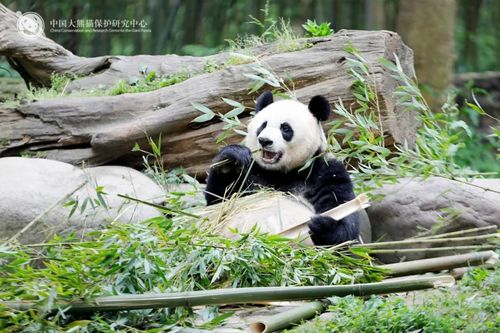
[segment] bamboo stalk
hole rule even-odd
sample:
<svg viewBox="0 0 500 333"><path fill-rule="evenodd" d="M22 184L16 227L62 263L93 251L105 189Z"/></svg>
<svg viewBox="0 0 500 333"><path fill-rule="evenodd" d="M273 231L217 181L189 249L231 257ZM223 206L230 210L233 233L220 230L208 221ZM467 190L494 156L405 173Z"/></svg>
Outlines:
<svg viewBox="0 0 500 333"><path fill-rule="evenodd" d="M310 302L290 310L270 316L262 317L254 321L249 324L249 331L252 333L264 333L273 332L290 326L294 324L313 317L324 310L329 303L329 302L325 300L321 301Z"/></svg>
<svg viewBox="0 0 500 333"><path fill-rule="evenodd" d="M446 247L424 248L407 248L385 249L374 249L369 251L369 253L374 254L399 254L420 252L423 253L430 253L437 252L454 251L487 250L494 250L499 247L495 245L471 245L469 246L458 246Z"/></svg>
<svg viewBox="0 0 500 333"><path fill-rule="evenodd" d="M498 260L498 255L493 251L481 251L483 252L478 252L432 258L399 263L382 265L378 266L379 268L388 269L391 275L396 276L408 275L421 273L441 271L471 265L478 265L486 263L496 263Z"/></svg>
<svg viewBox="0 0 500 333"><path fill-rule="evenodd" d="M479 232L495 230L497 229L497 226L493 225L490 226L482 227L463 230L452 232L428 236L421 236L413 238L411 239L430 239L443 238L451 236L465 235L479 233Z"/></svg>
<svg viewBox="0 0 500 333"><path fill-rule="evenodd" d="M467 241L478 241L487 239L500 238L500 234L496 233L492 234L476 236L463 237L449 238L427 239L409 239L397 241L368 243L356 245L352 246L355 247L371 248L388 247L398 245L411 245L426 244L457 243L461 243Z"/></svg>
<svg viewBox="0 0 500 333"><path fill-rule="evenodd" d="M496 263L490 263L486 262L485 264L477 266L465 267L460 267L450 270L449 274L453 276L456 279L461 279L466 273L478 268L482 268L487 269L496 267Z"/></svg>
<svg viewBox="0 0 500 333"><path fill-rule="evenodd" d="M96 297L93 303L81 301L58 303L52 307L53 312L66 307L68 312L79 313L102 311L115 311L172 307L191 307L205 305L230 304L241 304L266 301L284 301L318 299L334 296L344 296L349 295L362 296L374 294L382 294L440 287L453 285L454 280L452 276L435 276L431 277L421 277L404 281L382 282L363 284L328 286L284 287L261 287L207 290L170 293L157 293ZM13 309L25 311L34 307L37 302L29 301L2 301L1 304Z"/></svg>
<svg viewBox="0 0 500 333"><path fill-rule="evenodd" d="M227 163L232 162L228 159L224 159L224 160L219 161L211 164L210 166L210 170L212 168L221 166L226 164ZM252 151L251 152L252 156L253 155L258 152L262 151L262 149L257 149Z"/></svg>
<svg viewBox="0 0 500 333"><path fill-rule="evenodd" d="M180 210L170 208L150 202L135 198L125 195L121 194L117 194L117 196L126 199L143 204L153 207L165 213L174 213L187 216L190 217L199 219L201 217L198 215L194 214Z"/></svg>
<svg viewBox="0 0 500 333"><path fill-rule="evenodd" d="M320 215L329 216L336 220L340 220L349 215L359 210L364 209L370 206L368 196L364 193L362 193L356 197L356 198L338 206L325 212ZM301 232L305 227L309 221L309 220L298 224L290 228L283 230L277 234L287 237L294 237L296 234Z"/></svg>

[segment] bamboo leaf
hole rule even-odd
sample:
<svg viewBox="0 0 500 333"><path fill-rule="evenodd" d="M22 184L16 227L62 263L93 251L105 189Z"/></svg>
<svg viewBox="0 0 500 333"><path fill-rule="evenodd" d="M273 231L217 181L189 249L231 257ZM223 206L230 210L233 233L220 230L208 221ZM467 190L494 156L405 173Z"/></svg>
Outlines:
<svg viewBox="0 0 500 333"><path fill-rule="evenodd" d="M389 60L385 58L381 57L380 59L379 57L379 62L385 67L390 70L394 72L398 72L398 68L397 67L394 63Z"/></svg>
<svg viewBox="0 0 500 333"><path fill-rule="evenodd" d="M207 114L209 113L198 116L190 122L192 122L199 123L209 121L213 119L215 115L216 114Z"/></svg>

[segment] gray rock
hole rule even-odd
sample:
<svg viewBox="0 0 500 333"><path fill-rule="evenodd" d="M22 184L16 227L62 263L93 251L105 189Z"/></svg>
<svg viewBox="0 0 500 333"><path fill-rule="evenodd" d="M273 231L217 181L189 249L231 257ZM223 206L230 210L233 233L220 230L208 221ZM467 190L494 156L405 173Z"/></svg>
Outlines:
<svg viewBox="0 0 500 333"><path fill-rule="evenodd" d="M373 241L389 241L400 240L415 236L423 232L436 229L443 233L493 225L500 226L500 196L499 192L487 191L484 187L500 192L500 179L484 179L472 181L475 186L438 177L432 177L427 179L403 179L397 184L384 186L376 191L377 194L383 194L383 199L379 202L374 202L367 211L371 225ZM410 260L425 258L426 253L416 253L400 257L393 255L384 255L379 257L385 262L395 262L403 259Z"/></svg>
<svg viewBox="0 0 500 333"><path fill-rule="evenodd" d="M149 201L162 201L165 193L154 181L134 169L118 166L106 166L83 169L61 162L43 159L12 157L0 158L0 239L9 239L45 211L44 215L17 239L24 243L42 242L56 234L66 234L72 231L81 236L86 232L100 229L103 225L113 221L135 223L160 214L152 207L127 201L116 194L123 194ZM104 206L99 200L96 190L98 186L102 188ZM79 203L71 218L70 213L74 205L67 205L72 200Z"/></svg>

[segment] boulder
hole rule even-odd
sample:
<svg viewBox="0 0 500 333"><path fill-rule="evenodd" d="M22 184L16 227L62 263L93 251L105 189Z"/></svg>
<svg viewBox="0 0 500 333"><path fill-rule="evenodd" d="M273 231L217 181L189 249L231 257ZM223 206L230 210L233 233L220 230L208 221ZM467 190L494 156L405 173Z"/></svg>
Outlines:
<svg viewBox="0 0 500 333"><path fill-rule="evenodd" d="M277 191L261 191L254 194L241 197L236 200L231 200L206 207L196 212L205 218L199 222L204 224L203 228L209 228L215 232L229 238L236 237L232 230L236 229L242 233L250 232L255 225L260 231L272 234L280 234L286 237L302 239L303 244L312 246L313 244L308 235L309 230L307 223L314 214L310 205L305 203L295 196ZM369 217L363 209L358 212L360 219L360 237L363 242L371 242L371 231ZM294 231L284 232L291 229Z"/></svg>
<svg viewBox="0 0 500 333"><path fill-rule="evenodd" d="M373 202L371 207L367 211L371 225L373 241L394 241L416 236L427 231L442 233L492 225L500 226L500 179L482 179L474 180L470 184L438 177L431 177L426 179L402 179L399 183L386 185L376 190L375 194L381 194L383 198L380 202ZM403 260L412 260L425 258L429 255L425 253L414 253L403 256L385 255L379 257L385 262L393 262Z"/></svg>
<svg viewBox="0 0 500 333"><path fill-rule="evenodd" d="M44 159L13 157L0 158L0 225L1 239L8 239L16 234L41 214L44 215L17 238L24 243L41 243L56 234L66 234L72 232L81 235L89 231L101 229L103 225L113 221L135 223L159 215L157 210L149 206L130 202L116 195L123 194L149 201L158 202L163 201L165 193L152 179L133 169L120 166L106 166L91 168L79 168L66 163ZM71 213L76 204L76 209Z"/></svg>

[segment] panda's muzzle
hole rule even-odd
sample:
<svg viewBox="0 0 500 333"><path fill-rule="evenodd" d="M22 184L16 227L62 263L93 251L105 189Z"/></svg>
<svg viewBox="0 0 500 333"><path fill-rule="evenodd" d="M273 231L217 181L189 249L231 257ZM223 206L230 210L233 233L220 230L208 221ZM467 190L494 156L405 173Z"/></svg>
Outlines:
<svg viewBox="0 0 500 333"><path fill-rule="evenodd" d="M282 155L282 153L280 152L275 152L268 150L263 149L262 152L262 158L263 162L270 164L276 163L281 159Z"/></svg>

